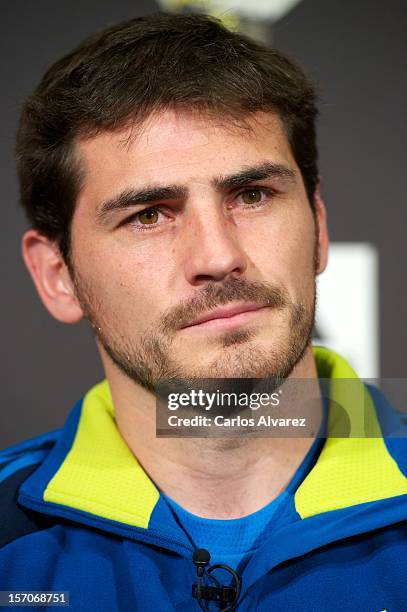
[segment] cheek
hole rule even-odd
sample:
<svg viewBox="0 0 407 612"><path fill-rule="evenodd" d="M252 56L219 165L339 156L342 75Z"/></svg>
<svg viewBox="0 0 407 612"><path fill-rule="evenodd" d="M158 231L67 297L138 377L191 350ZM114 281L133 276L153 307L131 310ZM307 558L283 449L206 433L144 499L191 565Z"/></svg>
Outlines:
<svg viewBox="0 0 407 612"><path fill-rule="evenodd" d="M152 320L158 304L162 295L156 281L152 278L151 273L146 274L141 272L131 266L129 270L127 267L122 266L111 270L110 276L107 276L105 282L99 283L99 292L106 308L113 314L120 315L123 324L127 326L127 321L133 326L140 328L146 327Z"/></svg>
<svg viewBox="0 0 407 612"><path fill-rule="evenodd" d="M90 246L81 250L77 249L74 264L78 272L81 285L96 316L115 326L119 323L121 329L143 330L151 323L158 304L163 297L159 282L157 265L144 261L128 252L120 253L114 248L108 248L105 244L105 248L96 250Z"/></svg>
<svg viewBox="0 0 407 612"><path fill-rule="evenodd" d="M255 231L246 235L247 241L247 253L250 258L251 266L257 269L265 280L274 283L284 286L292 296L300 296L314 286L314 261L315 235L312 214L299 216L287 214L283 219L275 220L257 227Z"/></svg>

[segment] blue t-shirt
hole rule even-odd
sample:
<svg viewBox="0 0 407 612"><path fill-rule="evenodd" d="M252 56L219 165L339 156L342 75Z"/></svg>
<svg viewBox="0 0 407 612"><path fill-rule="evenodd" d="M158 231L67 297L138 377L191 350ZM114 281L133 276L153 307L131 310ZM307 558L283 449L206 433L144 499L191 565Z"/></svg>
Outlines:
<svg viewBox="0 0 407 612"><path fill-rule="evenodd" d="M287 514L284 512L296 490L311 469L320 453L324 440L323 438L316 438L310 449L285 490L267 505L261 509L249 515L235 519L214 519L202 518L187 511L166 495L162 494L174 514L195 548L203 548L209 551L211 556L210 564L220 563L225 564L236 570L239 565L240 572L261 542L261 537L266 529L268 534L287 519Z"/></svg>

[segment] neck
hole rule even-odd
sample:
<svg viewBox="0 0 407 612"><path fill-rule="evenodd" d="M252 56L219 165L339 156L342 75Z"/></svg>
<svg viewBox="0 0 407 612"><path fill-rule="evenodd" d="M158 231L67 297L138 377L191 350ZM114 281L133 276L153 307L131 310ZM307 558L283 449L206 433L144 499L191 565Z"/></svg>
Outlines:
<svg viewBox="0 0 407 612"><path fill-rule="evenodd" d="M159 489L191 513L208 518L226 519L239 518L257 511L272 501L285 489L313 443L313 438L230 438L226 439L156 438L155 397L123 376L117 369L104 360L115 409L117 427L129 447L146 472ZM292 373L291 378L317 379L317 374L311 346Z"/></svg>

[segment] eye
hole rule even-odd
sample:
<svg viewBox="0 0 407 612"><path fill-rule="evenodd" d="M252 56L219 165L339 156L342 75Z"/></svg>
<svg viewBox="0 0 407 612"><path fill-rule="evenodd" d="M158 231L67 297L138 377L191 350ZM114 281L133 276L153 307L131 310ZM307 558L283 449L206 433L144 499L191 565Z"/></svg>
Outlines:
<svg viewBox="0 0 407 612"><path fill-rule="evenodd" d="M138 218L142 225L150 225L155 224L158 219L158 210L153 208L149 208L140 212L136 215L134 216Z"/></svg>
<svg viewBox="0 0 407 612"><path fill-rule="evenodd" d="M276 193L271 189L253 187L251 188L247 188L239 192L237 196L237 200L241 200L243 204L250 208L253 207L260 206L267 203L270 198Z"/></svg>
<svg viewBox="0 0 407 612"><path fill-rule="evenodd" d="M241 195L242 199L245 204L251 205L259 203L261 200L262 195L260 190L258 189L252 189L242 192Z"/></svg>
<svg viewBox="0 0 407 612"><path fill-rule="evenodd" d="M138 212L131 215L125 219L119 224L122 226L127 226L132 230L139 232L151 232L158 231L167 227L170 223L174 221L174 216L166 206L149 206L148 208L144 208Z"/></svg>
<svg viewBox="0 0 407 612"><path fill-rule="evenodd" d="M145 209L144 209L137 213L126 219L124 223L129 225L138 230L145 230L152 229L156 226L160 226L162 224L160 221L160 215L164 213L157 207L150 207Z"/></svg>

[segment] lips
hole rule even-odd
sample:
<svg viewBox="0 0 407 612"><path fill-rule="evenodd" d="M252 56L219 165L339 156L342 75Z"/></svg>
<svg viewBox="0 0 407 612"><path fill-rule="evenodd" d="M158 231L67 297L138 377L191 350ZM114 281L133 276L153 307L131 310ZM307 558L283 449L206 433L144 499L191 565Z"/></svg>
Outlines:
<svg viewBox="0 0 407 612"><path fill-rule="evenodd" d="M217 319L221 319L230 318L238 314L258 310L268 305L261 303L247 303L238 305L216 309L202 315L193 321L182 327L189 327L193 326L198 325L205 322Z"/></svg>

